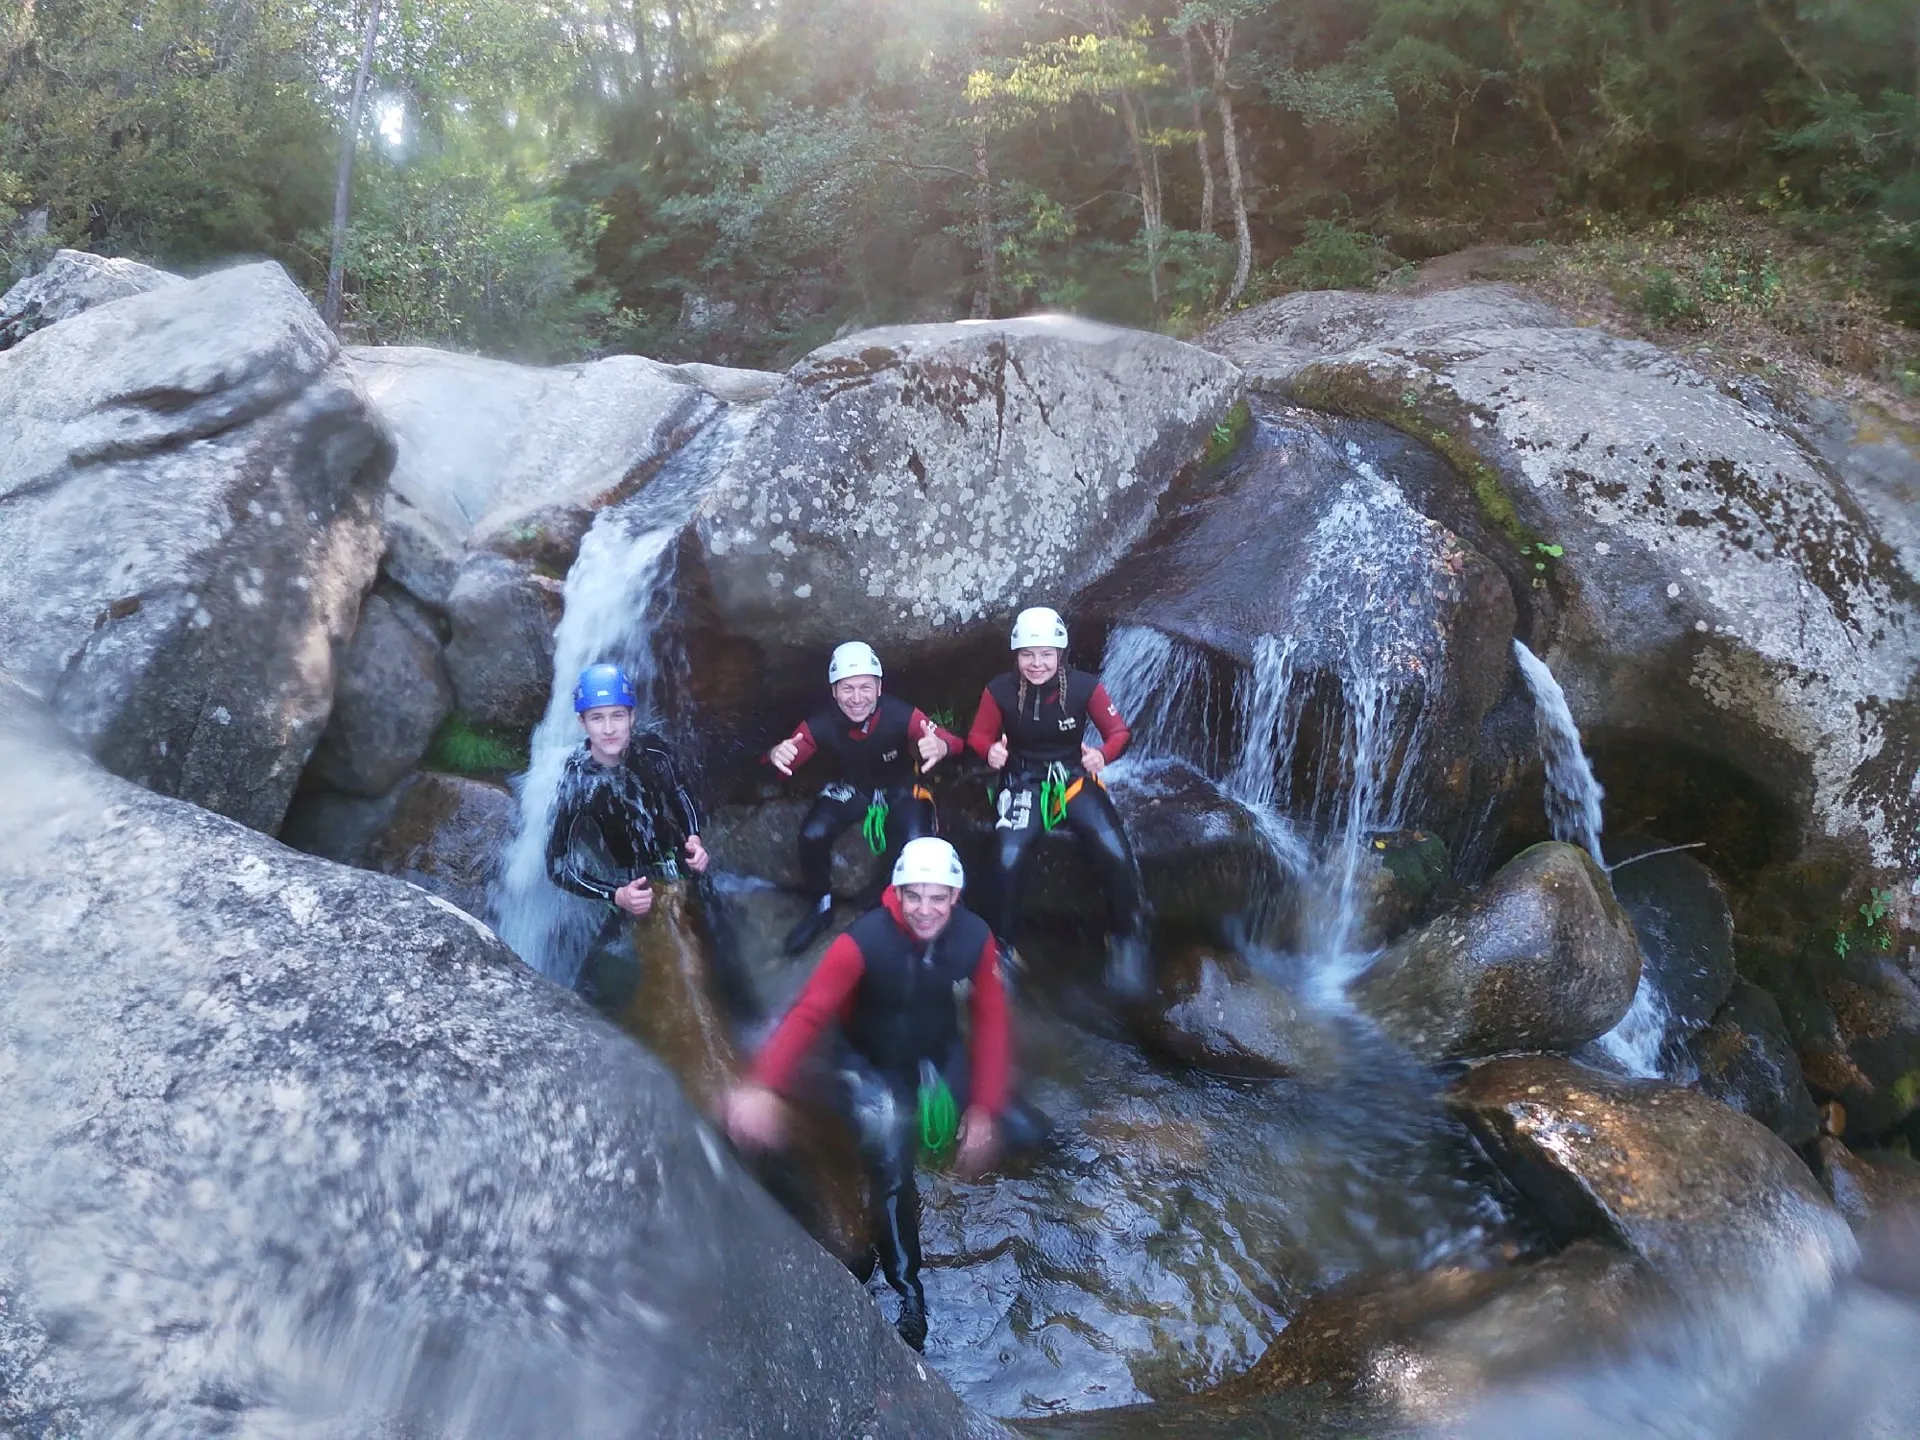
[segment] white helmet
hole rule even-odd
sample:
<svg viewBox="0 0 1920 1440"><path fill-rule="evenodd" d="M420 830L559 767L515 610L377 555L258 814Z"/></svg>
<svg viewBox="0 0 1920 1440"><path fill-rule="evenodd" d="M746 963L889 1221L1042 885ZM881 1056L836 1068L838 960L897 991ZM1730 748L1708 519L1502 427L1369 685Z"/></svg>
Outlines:
<svg viewBox="0 0 1920 1440"><path fill-rule="evenodd" d="M828 674L830 686L850 677L869 675L880 679L884 674L878 654L865 642L851 641L837 646L831 657Z"/></svg>
<svg viewBox="0 0 1920 1440"><path fill-rule="evenodd" d="M904 845L892 872L891 883L896 887L917 884L940 884L959 889L964 887L964 871L957 853L948 841L935 837L921 837L910 840Z"/></svg>
<svg viewBox="0 0 1920 1440"><path fill-rule="evenodd" d="M1048 607L1032 607L1021 611L1016 618L1011 633L1011 649L1040 648L1066 649L1068 643L1068 632L1058 611Z"/></svg>

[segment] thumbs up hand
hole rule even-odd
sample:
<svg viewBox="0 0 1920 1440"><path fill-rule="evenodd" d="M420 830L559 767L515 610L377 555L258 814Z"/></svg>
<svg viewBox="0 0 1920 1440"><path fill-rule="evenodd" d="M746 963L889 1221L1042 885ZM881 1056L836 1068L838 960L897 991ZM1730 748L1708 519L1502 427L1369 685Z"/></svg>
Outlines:
<svg viewBox="0 0 1920 1440"><path fill-rule="evenodd" d="M923 770L930 770L949 754L949 747L937 732L937 728L931 720L923 718L923 732L917 743Z"/></svg>
<svg viewBox="0 0 1920 1440"><path fill-rule="evenodd" d="M1007 737L1004 732L989 750L987 757L987 762L991 768L997 771L1004 769L1008 762L1009 756L1009 747Z"/></svg>

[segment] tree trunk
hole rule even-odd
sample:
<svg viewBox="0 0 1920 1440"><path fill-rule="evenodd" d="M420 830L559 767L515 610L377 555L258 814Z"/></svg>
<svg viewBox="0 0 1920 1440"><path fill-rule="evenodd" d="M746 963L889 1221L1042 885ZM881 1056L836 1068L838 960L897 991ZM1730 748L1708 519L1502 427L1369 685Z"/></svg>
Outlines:
<svg viewBox="0 0 1920 1440"><path fill-rule="evenodd" d="M1244 291L1250 277L1252 244L1228 75L1233 39L1234 21L1212 21L1202 35L1212 67L1214 91L1222 127L1223 156L1228 182L1229 201L1234 221L1237 250L1236 270L1226 298L1227 305L1233 304Z"/></svg>
<svg viewBox="0 0 1920 1440"><path fill-rule="evenodd" d="M353 162L360 131L364 99L377 39L382 0L369 0L369 8L347 121L341 140L333 208L331 249L326 292L322 315L328 326L338 331L342 298L344 258Z"/></svg>
<svg viewBox="0 0 1920 1440"><path fill-rule="evenodd" d="M1159 318L1161 298L1159 268L1160 239L1164 226L1163 206L1156 166L1142 136L1138 115L1131 95L1123 91L1119 97L1120 109L1132 152L1142 213L1142 231L1147 251L1150 297L1155 317Z"/></svg>
<svg viewBox="0 0 1920 1440"><path fill-rule="evenodd" d="M1527 61L1518 32L1517 17L1510 11L1504 16L1503 27L1516 68L1517 82L1546 129L1556 152L1565 153L1564 139L1547 103L1543 87L1536 80L1525 79Z"/></svg>
<svg viewBox="0 0 1920 1440"><path fill-rule="evenodd" d="M990 176L985 114L977 110L974 117L973 150L975 185L975 207L976 237L979 254L979 273L971 313L973 319L991 319L994 292L997 288L997 251L994 243Z"/></svg>
<svg viewBox="0 0 1920 1440"><path fill-rule="evenodd" d="M1214 170L1195 71L1190 34L1182 30L1180 37L1185 81L1189 95L1191 114L1196 140L1196 150L1202 185L1202 190L1198 230L1211 233L1215 226L1216 188Z"/></svg>

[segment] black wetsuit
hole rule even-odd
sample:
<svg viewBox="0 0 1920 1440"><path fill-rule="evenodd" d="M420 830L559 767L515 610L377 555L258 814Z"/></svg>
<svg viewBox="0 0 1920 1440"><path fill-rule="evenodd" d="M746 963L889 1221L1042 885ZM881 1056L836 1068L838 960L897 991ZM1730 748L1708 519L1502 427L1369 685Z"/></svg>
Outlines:
<svg viewBox="0 0 1920 1440"><path fill-rule="evenodd" d="M686 840L700 833L701 818L664 742L652 732L636 732L618 766L599 765L584 742L568 756L558 789L547 849L547 871L554 885L610 907L582 968L579 989L598 1005L618 1009L637 982L631 948L623 943L629 923L646 923L614 906L614 892L642 875L657 881L681 880L689 885L711 957L718 996L737 1018L751 1017L757 1008L723 903L706 875L693 873L686 864Z"/></svg>
<svg viewBox="0 0 1920 1440"><path fill-rule="evenodd" d="M1112 935L1130 942L1143 940L1147 920L1138 867L1117 811L1104 786L1083 768L1082 744L1094 743L1110 761L1119 758L1129 734L1097 676L1069 668L1063 688L1056 678L1040 686L1024 686L1016 674L1003 674L987 684L969 742L982 757L1002 733L1010 752L997 792L998 934L1011 937L1020 913L1021 890L1032 844L1045 832L1042 789L1051 772L1071 795L1058 822L1076 834L1103 878Z"/></svg>

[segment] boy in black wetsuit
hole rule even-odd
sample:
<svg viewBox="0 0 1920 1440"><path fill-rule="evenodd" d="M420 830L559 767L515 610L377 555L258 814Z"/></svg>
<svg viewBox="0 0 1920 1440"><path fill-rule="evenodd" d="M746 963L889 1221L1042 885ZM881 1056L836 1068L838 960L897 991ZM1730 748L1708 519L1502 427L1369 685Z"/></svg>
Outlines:
<svg viewBox="0 0 1920 1440"><path fill-rule="evenodd" d="M831 920L831 862L834 840L850 825L864 818L869 846L879 857L875 890L888 873L893 859L909 839L935 834L936 818L932 795L917 779L948 755L964 751L964 741L906 702L882 693L882 666L873 648L861 642L847 642L834 650L828 671L831 699L769 752L767 759L788 777L817 752L824 752L837 769L837 778L824 788L802 823L798 841L803 890L815 904L786 937L787 953L799 954L825 931Z"/></svg>
<svg viewBox="0 0 1920 1440"><path fill-rule="evenodd" d="M654 733L632 731L636 696L617 665L598 664L581 673L574 701L586 738L581 747L568 756L557 792L547 851L547 873L554 884L576 895L612 906L582 968L580 989L599 1006L618 1012L635 983L631 948L618 943L634 920L644 920L655 910L654 882L686 885L722 1000L741 1018L756 1009L733 949L717 895L707 877L709 858L700 836L700 816L664 742Z"/></svg>

